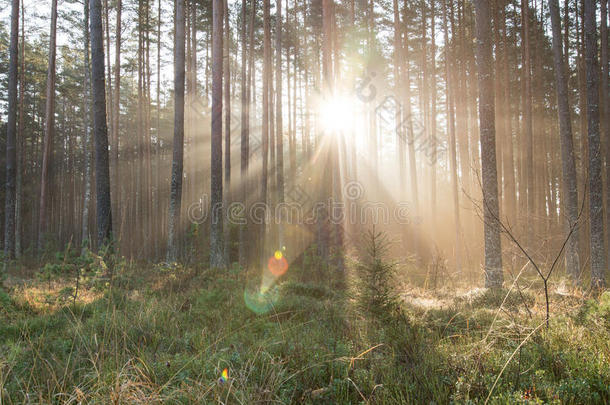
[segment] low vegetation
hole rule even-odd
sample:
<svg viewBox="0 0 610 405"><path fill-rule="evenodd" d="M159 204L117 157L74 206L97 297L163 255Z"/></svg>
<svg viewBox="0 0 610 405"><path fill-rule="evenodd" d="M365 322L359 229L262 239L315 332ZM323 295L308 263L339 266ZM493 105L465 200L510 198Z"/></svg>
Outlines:
<svg viewBox="0 0 610 405"><path fill-rule="evenodd" d="M266 313L257 314L246 305L244 290L261 276L236 269L222 272L191 266L148 266L119 262L112 276L94 256L58 255L28 280L9 275L0 296L0 397L3 403L311 403L495 403L536 402L559 403L607 403L610 399L610 293L604 293L599 299L587 298L577 291L566 291L559 282L551 286L551 321L548 330L544 325L544 295L536 286L499 290L426 289L429 282L412 278L407 268L386 262L375 235L371 234L366 255L348 263L347 279L312 283L301 282L305 273L313 271L298 260L273 291L277 298ZM218 378L226 367L230 378L225 382ZM79 289L75 298L77 268Z"/></svg>

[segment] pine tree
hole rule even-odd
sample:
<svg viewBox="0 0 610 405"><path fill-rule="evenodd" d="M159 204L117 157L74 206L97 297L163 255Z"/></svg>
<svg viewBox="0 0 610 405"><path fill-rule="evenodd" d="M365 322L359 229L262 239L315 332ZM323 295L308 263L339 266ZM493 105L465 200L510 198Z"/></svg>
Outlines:
<svg viewBox="0 0 610 405"><path fill-rule="evenodd" d="M223 61L223 0L213 0L212 71L212 115L211 132L212 136L211 147L211 221L210 244L210 268L224 268L223 229L223 207L222 144L222 129Z"/></svg>
<svg viewBox="0 0 610 405"><path fill-rule="evenodd" d="M52 0L50 38L48 59L46 97L45 119L41 181L38 229L38 241L37 245L38 251L42 251L47 231L48 201L51 160L51 152L53 141L55 128L55 93L56 61L56 37L57 15L57 0Z"/></svg>
<svg viewBox="0 0 610 405"><path fill-rule="evenodd" d="M476 51L479 91L479 113L480 139L482 163L482 185L484 212L485 286L493 288L501 287L503 282L500 230L497 222L499 218L498 187L495 139L495 126L492 49L490 40L491 36L491 26L490 5L487 0L475 0L476 22L476 34L477 42Z"/></svg>
<svg viewBox="0 0 610 405"><path fill-rule="evenodd" d="M588 158L590 230L591 266L591 280L593 288L601 288L605 285L606 255L604 236L603 197L602 177L601 173L602 163L600 128L599 95L597 48L596 7L596 0L584 0L584 23L585 45L587 114L588 142Z"/></svg>
<svg viewBox="0 0 610 405"><path fill-rule="evenodd" d="M5 204L5 228L4 253L7 258L12 258L15 254L15 219L16 197L16 186L15 182L16 174L17 155L16 151L17 137L17 98L18 64L19 8L19 0L11 0L11 24L9 54L8 91L8 108L6 146L6 181Z"/></svg>
<svg viewBox="0 0 610 405"><path fill-rule="evenodd" d="M112 224L108 143L108 133L106 117L106 107L104 55L103 37L102 33L101 0L90 0L90 20L92 79L93 121L93 131L95 147L96 199L98 249L111 243L112 233Z"/></svg>
<svg viewBox="0 0 610 405"><path fill-rule="evenodd" d="M176 0L175 7L174 68L174 95L175 99L174 116L174 127L173 150L168 228L167 261L175 261L177 258L177 232L181 229L180 224L180 216L182 196L183 163L184 149L184 104L185 82L185 11L184 0Z"/></svg>
<svg viewBox="0 0 610 405"><path fill-rule="evenodd" d="M561 36L561 25L558 0L550 0L549 4L551 17L552 29L553 52L555 65L555 75L557 96L561 151L565 202L565 208L567 212L567 231L568 235L571 229L576 226L578 219L578 203L577 180L573 144L569 99L568 81L565 69L566 65L562 51ZM578 232L573 232L567 245L565 259L567 272L574 280L580 276L579 243Z"/></svg>

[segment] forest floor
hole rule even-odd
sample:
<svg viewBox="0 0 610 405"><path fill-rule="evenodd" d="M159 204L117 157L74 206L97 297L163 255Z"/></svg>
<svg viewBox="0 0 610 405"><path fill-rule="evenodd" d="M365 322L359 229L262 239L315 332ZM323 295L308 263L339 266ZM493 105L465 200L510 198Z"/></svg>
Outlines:
<svg viewBox="0 0 610 405"><path fill-rule="evenodd" d="M521 403L532 402L571 403L610 403L610 293L596 299L568 291L559 281L551 286L551 317L548 329L544 326L544 294L535 280L524 280L519 290L462 289L458 286L434 290L422 287L428 283L405 283L400 287L401 311L380 323L366 316L357 308L351 287L341 288L329 283L304 283L297 271L282 278L274 291L273 305L265 307L245 290L246 278L241 271L211 271L200 266L178 267L123 265L111 281L83 273L79 279L78 294L74 300L75 276L51 274L56 268L46 267L28 277L9 275L0 294L0 403L217 403L230 404L283 403L339 404L356 403ZM229 373L226 382L221 376L224 369Z"/></svg>

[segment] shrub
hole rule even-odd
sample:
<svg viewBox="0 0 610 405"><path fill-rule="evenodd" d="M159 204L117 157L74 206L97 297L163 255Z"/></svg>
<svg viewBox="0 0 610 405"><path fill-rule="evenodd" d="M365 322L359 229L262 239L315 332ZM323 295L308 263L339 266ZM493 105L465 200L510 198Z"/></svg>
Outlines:
<svg viewBox="0 0 610 405"><path fill-rule="evenodd" d="M398 308L398 295L394 288L395 268L395 264L386 260L389 243L385 234L372 230L365 233L362 249L362 255L356 265L358 279L357 284L357 296L360 309L374 318L378 320L386 319L390 315Z"/></svg>

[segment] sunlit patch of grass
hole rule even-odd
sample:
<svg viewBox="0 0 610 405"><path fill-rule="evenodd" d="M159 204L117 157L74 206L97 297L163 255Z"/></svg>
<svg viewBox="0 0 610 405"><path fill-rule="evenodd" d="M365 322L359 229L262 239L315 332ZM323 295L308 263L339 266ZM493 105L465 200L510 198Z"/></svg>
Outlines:
<svg viewBox="0 0 610 405"><path fill-rule="evenodd" d="M68 302L72 302L74 293L74 280L57 279L50 282L46 282L35 280L31 280L14 287L12 294L16 303L22 306L26 306L37 312L47 312L56 310L64 305ZM80 289L77 296L78 302L84 304L90 303L102 296L102 291L91 289Z"/></svg>

